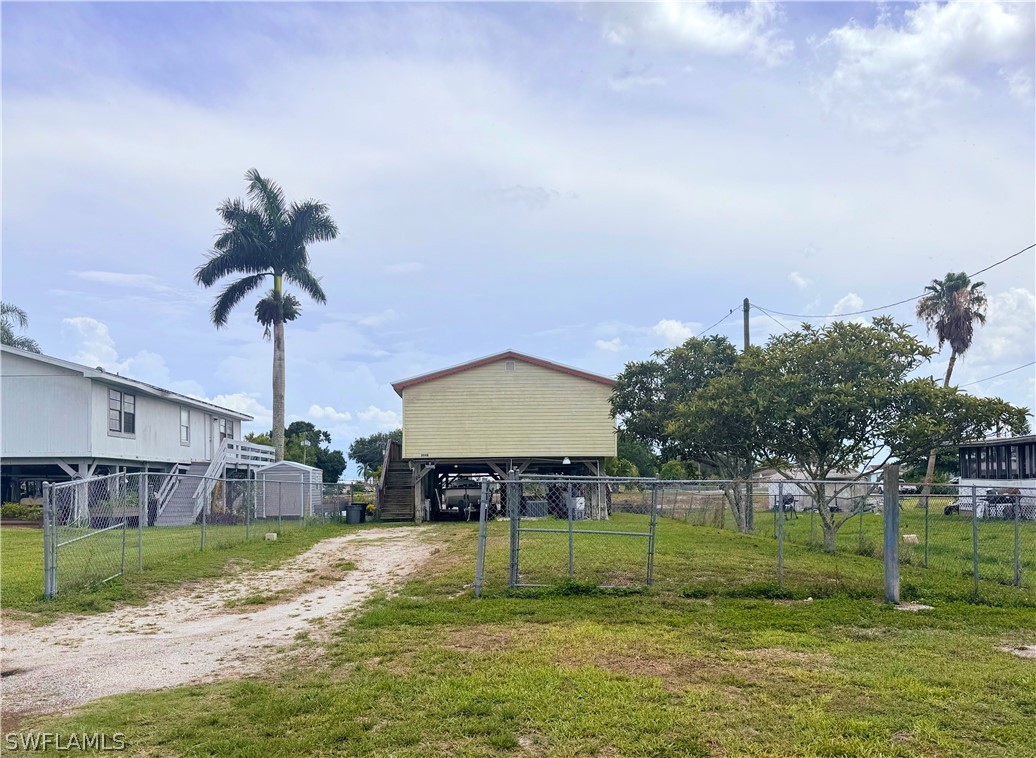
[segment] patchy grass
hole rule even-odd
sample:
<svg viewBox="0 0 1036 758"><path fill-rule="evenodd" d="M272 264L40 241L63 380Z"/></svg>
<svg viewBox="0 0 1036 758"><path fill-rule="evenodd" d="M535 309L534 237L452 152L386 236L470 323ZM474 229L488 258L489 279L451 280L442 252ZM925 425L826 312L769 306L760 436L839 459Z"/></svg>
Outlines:
<svg viewBox="0 0 1036 758"><path fill-rule="evenodd" d="M253 539L247 542L233 542L221 539L207 540L205 551L180 549L185 536L180 528L148 530L151 550L145 550L146 561L143 573L136 570L136 552L127 562L127 571L123 576L96 587L65 592L50 601L43 598L43 530L0 527L0 605L6 613L12 610L26 612L33 621L46 622L68 612L89 613L107 610L120 603L139 604L162 589L190 581L219 576L232 569L273 567L282 561L303 552L319 541L357 529L332 522L284 530L276 541Z"/></svg>
<svg viewBox="0 0 1036 758"><path fill-rule="evenodd" d="M429 754L468 755L880 755L885 756L1036 755L1036 666L1000 649L1036 640L1036 605L1029 590L984 586L983 601L964 601L946 573L903 567L918 594L936 606L931 612L907 613L876 602L874 559L850 555L833 558L800 546L789 547L789 590L773 596L772 543L764 538L662 521L659 533L654 590L599 591L578 580L543 589L508 592L501 582L506 564L506 524L491 524L486 598L477 601L464 589L473 576L476 525L452 524L436 527L446 546L434 556L422 578L408 582L397 596L380 598L334 634L325 655L251 679L109 698L69 717L41 720L34 727L65 732L124 731L131 753L235 756L304 754L425 756ZM542 544L538 561L568 556ZM812 600L798 597L812 587Z"/></svg>

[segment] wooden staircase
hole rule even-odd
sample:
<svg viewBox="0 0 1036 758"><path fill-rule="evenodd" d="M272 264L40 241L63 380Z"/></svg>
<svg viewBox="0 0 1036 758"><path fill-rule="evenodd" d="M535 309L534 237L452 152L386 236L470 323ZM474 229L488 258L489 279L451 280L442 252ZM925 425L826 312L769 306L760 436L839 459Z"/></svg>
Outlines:
<svg viewBox="0 0 1036 758"><path fill-rule="evenodd" d="M413 474L408 463L396 460L389 462L384 472L384 480L381 490L380 517L382 521L413 521L415 517L414 508L414 499Z"/></svg>

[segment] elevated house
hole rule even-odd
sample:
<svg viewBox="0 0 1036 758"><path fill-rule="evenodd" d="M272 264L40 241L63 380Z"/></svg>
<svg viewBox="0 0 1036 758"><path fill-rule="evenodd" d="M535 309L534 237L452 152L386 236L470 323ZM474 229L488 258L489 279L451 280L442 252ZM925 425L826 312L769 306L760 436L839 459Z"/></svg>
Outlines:
<svg viewBox="0 0 1036 758"><path fill-rule="evenodd" d="M610 406L613 379L513 351L507 351L393 383L393 388L403 400L403 445L389 444L379 490L381 517L387 520L418 520L441 517L445 512L443 493L456 481L489 478L502 481L512 469L520 473L587 475L602 475L604 458L616 456L616 429Z"/></svg>
<svg viewBox="0 0 1036 758"><path fill-rule="evenodd" d="M160 497L164 521L191 520L202 496L186 491L189 486L197 489L200 476L250 478L257 469L273 460L274 449L242 440L241 422L252 420L251 416L97 368L91 368L57 358L3 346L0 355L0 407L2 447L0 454L0 493L5 501L38 496L42 481L54 483L104 474L146 472L174 475L161 478Z"/></svg>

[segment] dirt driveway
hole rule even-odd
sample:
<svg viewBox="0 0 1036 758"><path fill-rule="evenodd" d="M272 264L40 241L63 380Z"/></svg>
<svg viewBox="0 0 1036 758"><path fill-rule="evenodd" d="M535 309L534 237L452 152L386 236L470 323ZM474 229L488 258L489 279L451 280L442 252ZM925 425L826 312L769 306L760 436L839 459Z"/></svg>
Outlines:
<svg viewBox="0 0 1036 758"><path fill-rule="evenodd" d="M315 630L314 620L346 613L376 592L391 589L426 561L435 548L427 528L371 529L323 541L272 571L243 572L226 578L189 585L145 606L129 607L94 616L69 616L43 628L4 621L1 641L3 674L0 684L5 726L28 715L63 711L107 695L157 689L242 675L259 669L302 632Z"/></svg>

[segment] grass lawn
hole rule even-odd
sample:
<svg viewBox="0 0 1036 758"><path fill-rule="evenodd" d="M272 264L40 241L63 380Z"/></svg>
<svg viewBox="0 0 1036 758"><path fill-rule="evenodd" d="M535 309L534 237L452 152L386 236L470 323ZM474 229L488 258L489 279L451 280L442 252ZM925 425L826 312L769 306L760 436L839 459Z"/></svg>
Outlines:
<svg viewBox="0 0 1036 758"><path fill-rule="evenodd" d="M34 728L67 732L124 732L131 754L219 756L292 755L735 755L1036 756L1036 664L998 649L1036 641L1036 594L994 583L982 587L983 603L963 601L956 579L943 572L904 566L904 584L937 607L921 614L896 610L874 600L877 560L857 555L832 556L789 544L789 598L773 598L773 539L663 520L659 524L655 588L649 592L594 592L578 582L551 589L506 591L507 525L491 524L486 596L476 601L466 589L473 577L476 524L443 524L435 527L445 544L421 578L411 580L397 596L379 598L325 642L300 641L301 658L271 666L261 677L102 700L72 716L41 720ZM555 544L525 544L530 567L567 558L567 540L562 551ZM609 536L597 553L584 547L583 564L605 566L604 552L616 554Z"/></svg>
<svg viewBox="0 0 1036 758"><path fill-rule="evenodd" d="M138 572L136 529L127 530L126 573L100 586L77 590L74 569L80 569L86 577L105 578L118 563L118 551L123 536L119 530L73 544L59 557L59 596L51 600L43 599L43 531L39 529L0 527L0 609L30 612L36 621L47 621L69 612L94 612L106 610L118 603L141 603L161 588L203 578L219 576L232 564L266 567L304 551L317 542L353 528L333 522L302 527L298 525L281 529L278 541L262 540L263 526L259 524L250 541L244 542L243 526L209 526L206 535L206 550L200 551L200 527L167 527L146 530L144 541L144 572Z"/></svg>

